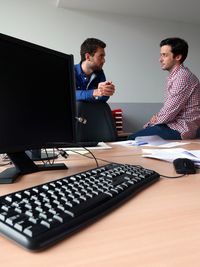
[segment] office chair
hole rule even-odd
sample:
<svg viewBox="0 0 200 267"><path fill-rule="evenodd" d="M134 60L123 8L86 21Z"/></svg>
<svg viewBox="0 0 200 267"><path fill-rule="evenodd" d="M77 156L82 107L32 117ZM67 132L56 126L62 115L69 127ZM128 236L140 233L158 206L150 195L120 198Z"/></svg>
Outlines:
<svg viewBox="0 0 200 267"><path fill-rule="evenodd" d="M199 140L200 136L200 128L198 128L196 134L196 138L198 138Z"/></svg>
<svg viewBox="0 0 200 267"><path fill-rule="evenodd" d="M109 105L105 102L91 102L77 101L76 106L77 104L77 120L76 124L77 136L77 141L80 142L85 142L94 141L101 142L101 141L105 142L116 141L117 139L117 132L114 119ZM87 122L84 124L85 120Z"/></svg>

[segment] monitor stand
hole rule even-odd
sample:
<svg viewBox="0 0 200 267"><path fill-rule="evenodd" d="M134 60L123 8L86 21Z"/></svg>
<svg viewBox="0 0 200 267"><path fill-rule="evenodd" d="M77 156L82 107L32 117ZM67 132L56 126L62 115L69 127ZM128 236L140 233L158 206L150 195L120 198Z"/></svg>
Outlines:
<svg viewBox="0 0 200 267"><path fill-rule="evenodd" d="M45 161L52 160L58 158L58 155L54 153L46 152L42 152L42 150L40 149L33 149L35 150L31 150L26 152L29 157L34 161Z"/></svg>
<svg viewBox="0 0 200 267"><path fill-rule="evenodd" d="M32 159L27 155L25 151L21 151L23 152L7 153L7 154L10 159L14 165L14 167L8 168L0 173L0 184L5 184L12 183L21 175L28 174L41 171L52 170L57 170L68 169L66 165L64 164L57 163L51 164L43 164L39 165L34 163Z"/></svg>

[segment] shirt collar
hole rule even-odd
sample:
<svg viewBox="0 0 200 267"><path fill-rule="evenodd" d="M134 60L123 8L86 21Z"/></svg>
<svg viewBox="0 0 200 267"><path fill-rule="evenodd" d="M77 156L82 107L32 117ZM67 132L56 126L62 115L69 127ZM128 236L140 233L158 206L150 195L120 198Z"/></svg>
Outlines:
<svg viewBox="0 0 200 267"><path fill-rule="evenodd" d="M78 75L82 75L86 77L86 76L82 69L81 64L83 62L80 62L80 63L76 65L76 68ZM104 71L102 70L97 70L93 72L95 75L95 76L99 74L97 73L101 73Z"/></svg>
<svg viewBox="0 0 200 267"><path fill-rule="evenodd" d="M82 68L81 67L81 63L80 63L76 65L76 68L78 75L83 74L84 74Z"/></svg>

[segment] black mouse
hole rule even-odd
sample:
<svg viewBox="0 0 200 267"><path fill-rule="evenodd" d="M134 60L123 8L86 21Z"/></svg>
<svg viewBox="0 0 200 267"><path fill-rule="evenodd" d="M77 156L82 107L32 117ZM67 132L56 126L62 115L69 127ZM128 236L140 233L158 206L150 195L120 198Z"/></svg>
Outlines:
<svg viewBox="0 0 200 267"><path fill-rule="evenodd" d="M174 167L177 173L182 174L192 174L196 173L196 169L193 161L189 159L185 158L178 158L173 161L173 163Z"/></svg>

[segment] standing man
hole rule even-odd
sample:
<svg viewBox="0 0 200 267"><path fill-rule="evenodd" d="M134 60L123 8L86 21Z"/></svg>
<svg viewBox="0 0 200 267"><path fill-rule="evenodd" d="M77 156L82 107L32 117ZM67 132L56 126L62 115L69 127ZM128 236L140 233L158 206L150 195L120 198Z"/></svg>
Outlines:
<svg viewBox="0 0 200 267"><path fill-rule="evenodd" d="M183 65L188 53L188 45L185 40L178 38L168 38L161 41L160 46L160 59L161 69L169 71L165 92L165 98L163 106L158 113L155 114L144 127L143 129L129 136L128 139L134 139L138 136L144 136L157 135L161 137L161 138L175 140L196 138L197 130L200 126L200 84L198 79L188 68Z"/></svg>
<svg viewBox="0 0 200 267"><path fill-rule="evenodd" d="M102 101L106 102L109 98L109 97L113 95L115 91L115 85L110 81L106 81L106 78L103 69L102 69L105 62L105 50L106 44L102 41L95 38L87 38L82 44L80 49L81 61L80 63L75 65L76 92L76 100L79 101L81 100L86 101Z"/></svg>

